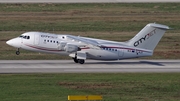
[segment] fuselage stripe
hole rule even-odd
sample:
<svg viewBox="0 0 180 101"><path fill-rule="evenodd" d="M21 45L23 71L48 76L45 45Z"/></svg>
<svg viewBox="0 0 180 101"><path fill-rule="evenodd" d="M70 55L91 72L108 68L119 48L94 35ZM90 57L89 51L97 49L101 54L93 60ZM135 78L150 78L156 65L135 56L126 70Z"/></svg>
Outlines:
<svg viewBox="0 0 180 101"><path fill-rule="evenodd" d="M60 52L64 50L62 50L52 49L44 47L34 46L26 44L25 43L26 46L37 49L41 50L50 51L55 51ZM153 53L151 51L147 51L143 50L130 48L122 47L112 47L108 46L110 47L104 46L100 48L109 48L120 49L133 50L145 52L149 53ZM85 49L90 49L90 47L85 47L87 48L81 48L82 50Z"/></svg>
<svg viewBox="0 0 180 101"><path fill-rule="evenodd" d="M138 49L129 48L123 47L108 47L104 46L101 48L111 48L120 49L124 49L133 50L145 52L149 53L153 53L150 51L149 51Z"/></svg>
<svg viewBox="0 0 180 101"><path fill-rule="evenodd" d="M26 46L37 49L41 50L50 51L55 51L59 52L63 50L49 49L51 48L42 47L34 46L26 44L25 43Z"/></svg>
<svg viewBox="0 0 180 101"><path fill-rule="evenodd" d="M120 49L133 50L145 52L149 53L153 53L150 51L143 50L130 48L122 47L112 47L108 46L104 46L99 48L109 48ZM83 49L91 49L88 47L86 48L80 48Z"/></svg>

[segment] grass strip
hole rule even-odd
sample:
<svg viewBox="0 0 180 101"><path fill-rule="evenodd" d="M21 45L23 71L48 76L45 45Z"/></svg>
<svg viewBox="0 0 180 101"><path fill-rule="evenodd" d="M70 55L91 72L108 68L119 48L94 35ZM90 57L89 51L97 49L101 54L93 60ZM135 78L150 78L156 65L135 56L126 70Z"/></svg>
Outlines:
<svg viewBox="0 0 180 101"><path fill-rule="evenodd" d="M30 101L37 101L41 100L46 101L66 101L68 95L102 95L104 100L102 101L145 101L143 100L150 101L180 101L180 74L178 73L122 73L118 73L104 74L98 73L100 74L0 74L0 97L1 101L25 101L23 100Z"/></svg>

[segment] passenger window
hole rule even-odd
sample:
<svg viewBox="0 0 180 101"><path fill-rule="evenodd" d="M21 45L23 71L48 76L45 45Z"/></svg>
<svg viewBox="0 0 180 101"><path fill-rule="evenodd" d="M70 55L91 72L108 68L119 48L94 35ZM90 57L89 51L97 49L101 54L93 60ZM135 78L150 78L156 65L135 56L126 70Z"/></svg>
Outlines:
<svg viewBox="0 0 180 101"><path fill-rule="evenodd" d="M49 42L49 40L46 41Z"/></svg>

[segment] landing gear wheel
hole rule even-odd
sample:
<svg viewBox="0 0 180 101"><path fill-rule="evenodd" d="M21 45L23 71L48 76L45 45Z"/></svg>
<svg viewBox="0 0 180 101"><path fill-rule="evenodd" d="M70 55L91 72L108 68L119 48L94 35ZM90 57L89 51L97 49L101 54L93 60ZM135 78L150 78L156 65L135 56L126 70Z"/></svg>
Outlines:
<svg viewBox="0 0 180 101"><path fill-rule="evenodd" d="M77 63L78 63L78 59L77 58L73 58L74 62Z"/></svg>
<svg viewBox="0 0 180 101"><path fill-rule="evenodd" d="M16 55L19 55L21 53L18 51L16 51Z"/></svg>
<svg viewBox="0 0 180 101"><path fill-rule="evenodd" d="M16 55L19 55L20 54L19 47L16 52Z"/></svg>
<svg viewBox="0 0 180 101"><path fill-rule="evenodd" d="M78 59L78 63L83 64L84 64L85 60L81 59Z"/></svg>

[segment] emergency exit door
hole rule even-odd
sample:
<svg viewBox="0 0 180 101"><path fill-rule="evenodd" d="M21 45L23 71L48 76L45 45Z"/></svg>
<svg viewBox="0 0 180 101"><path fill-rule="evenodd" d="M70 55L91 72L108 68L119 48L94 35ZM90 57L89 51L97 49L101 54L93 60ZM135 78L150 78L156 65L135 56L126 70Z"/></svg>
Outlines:
<svg viewBox="0 0 180 101"><path fill-rule="evenodd" d="M119 57L123 57L124 51L123 53L123 49L119 49L118 52Z"/></svg>

